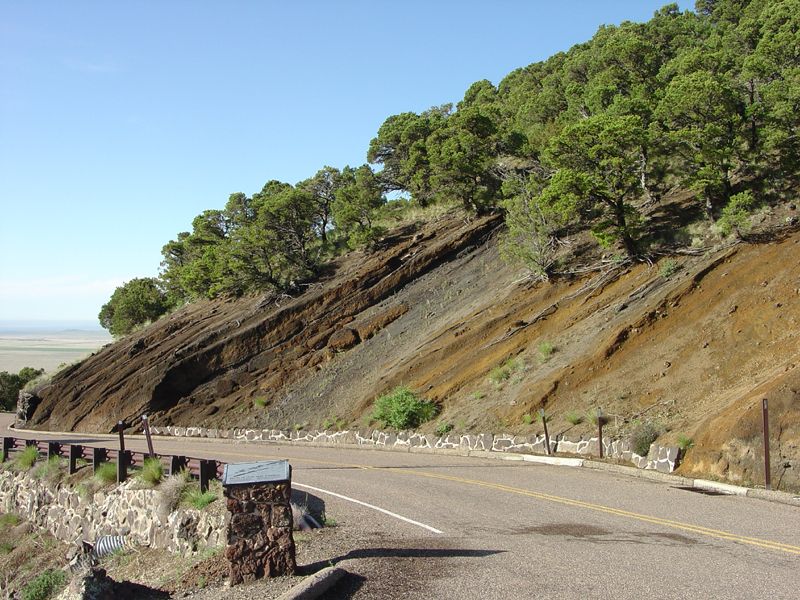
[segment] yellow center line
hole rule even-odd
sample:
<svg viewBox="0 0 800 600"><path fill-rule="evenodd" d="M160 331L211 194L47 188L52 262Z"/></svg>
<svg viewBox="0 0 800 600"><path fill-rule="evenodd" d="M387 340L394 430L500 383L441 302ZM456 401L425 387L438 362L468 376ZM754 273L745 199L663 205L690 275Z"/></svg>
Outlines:
<svg viewBox="0 0 800 600"><path fill-rule="evenodd" d="M311 459L291 458L291 462L302 462L341 467L376 470L384 470L435 479L439 479L494 489L507 492L605 513L691 532L716 538L739 542L789 553L800 555L800 547L773 541L750 537L667 519L660 518L619 509L572 499L484 481L399 468L387 467L375 467L364 465L341 463ZM284 459L287 457L245 454L226 452L216 452L220 454L251 458L274 459Z"/></svg>

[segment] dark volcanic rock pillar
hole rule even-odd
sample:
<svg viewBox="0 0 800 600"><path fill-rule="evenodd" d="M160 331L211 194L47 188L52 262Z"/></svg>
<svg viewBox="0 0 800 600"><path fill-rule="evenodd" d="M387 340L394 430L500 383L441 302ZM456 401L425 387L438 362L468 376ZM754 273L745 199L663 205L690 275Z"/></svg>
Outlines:
<svg viewBox="0 0 800 600"><path fill-rule="evenodd" d="M291 488L290 482L274 483L257 483L233 485L224 487L224 492L231 517L228 529L228 545L226 549L226 557L230 564L230 585L253 581L262 578L293 574L296 568L295 547L292 533Z"/></svg>

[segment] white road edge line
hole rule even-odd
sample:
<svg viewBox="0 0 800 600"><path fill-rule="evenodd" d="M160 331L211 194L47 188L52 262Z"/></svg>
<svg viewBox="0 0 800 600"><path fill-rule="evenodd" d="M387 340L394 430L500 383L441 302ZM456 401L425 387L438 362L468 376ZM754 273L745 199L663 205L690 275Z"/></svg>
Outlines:
<svg viewBox="0 0 800 600"><path fill-rule="evenodd" d="M380 512L403 521L423 528L438 534L442 534L443 532L430 526L407 518L397 514L373 505L345 496L336 493L311 486L292 482L292 487L298 487L326 494L373 509Z"/></svg>

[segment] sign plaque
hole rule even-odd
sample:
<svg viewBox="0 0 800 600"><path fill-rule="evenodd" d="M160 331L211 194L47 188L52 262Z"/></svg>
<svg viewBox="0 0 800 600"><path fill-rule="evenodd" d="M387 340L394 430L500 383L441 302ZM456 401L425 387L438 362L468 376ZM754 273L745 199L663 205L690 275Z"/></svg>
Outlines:
<svg viewBox="0 0 800 600"><path fill-rule="evenodd" d="M227 464L224 468L222 483L223 486L252 483L263 483L285 481L291 480L291 468L287 459L279 460Z"/></svg>

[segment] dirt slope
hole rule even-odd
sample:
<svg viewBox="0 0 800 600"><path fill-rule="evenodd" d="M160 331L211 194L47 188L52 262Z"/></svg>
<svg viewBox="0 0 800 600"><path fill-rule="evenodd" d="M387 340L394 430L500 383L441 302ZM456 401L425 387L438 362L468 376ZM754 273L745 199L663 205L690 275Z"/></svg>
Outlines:
<svg viewBox="0 0 800 600"><path fill-rule="evenodd" d="M588 240L576 239L571 249L583 264L572 277L532 287L500 259L496 241L503 220L498 215L469 220L458 214L445 215L426 224L405 224L372 253L354 252L336 262L323 279L294 298L265 296L234 301L205 301L190 305L60 373L34 398L30 421L37 428L110 432L119 418L134 428L145 413L153 423L214 427L255 426L269 428L376 427L369 417L375 396L404 382L440 404L442 412L428 429L445 422L457 431L534 433L542 428L531 416L544 406L553 424L550 432L588 433L594 429L584 415L600 407L609 419L608 434L624 436L643 421L662 430L661 443L675 443L679 433L696 441L680 468L683 472L752 484L764 481L761 448L761 398L769 398L773 440L773 487L800 489L800 338L800 231L785 222L785 208L762 215L764 233L745 244L681 253L652 265L615 262L610 255L604 259ZM509 359L508 378L489 375ZM583 423L569 425L567 414L583 415ZM674 214L679 206L666 204L657 210Z"/></svg>

